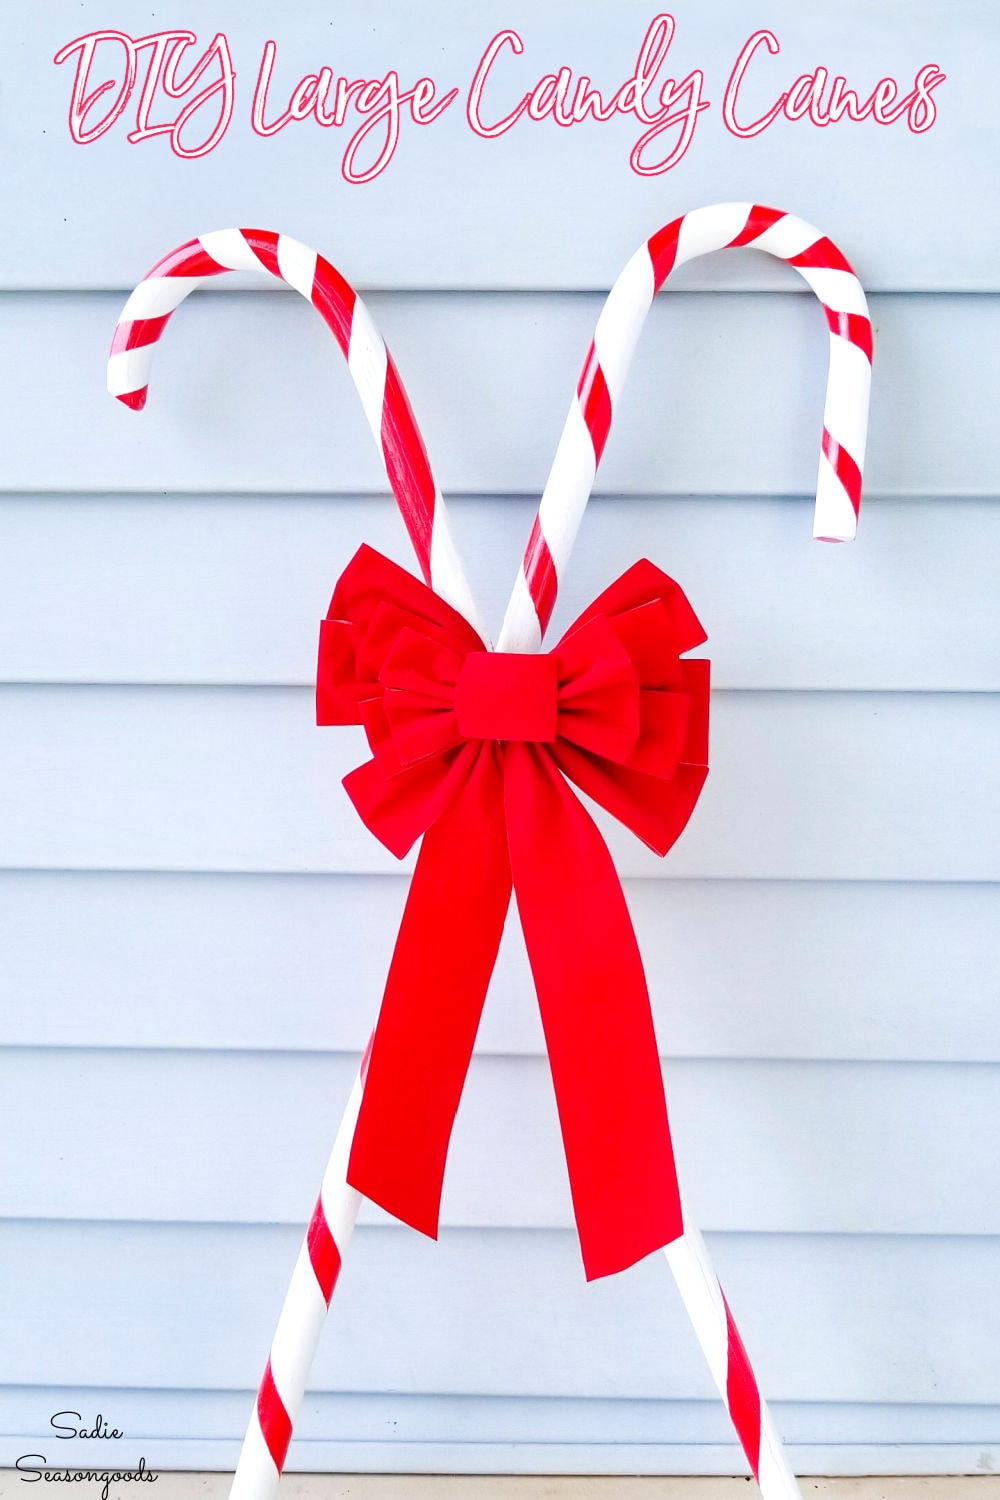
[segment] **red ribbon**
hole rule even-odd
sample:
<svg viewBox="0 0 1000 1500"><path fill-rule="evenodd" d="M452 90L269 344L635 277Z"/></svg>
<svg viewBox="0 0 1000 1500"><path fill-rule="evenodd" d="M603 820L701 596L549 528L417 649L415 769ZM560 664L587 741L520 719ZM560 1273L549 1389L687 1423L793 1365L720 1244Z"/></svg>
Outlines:
<svg viewBox="0 0 1000 1500"><path fill-rule="evenodd" d="M548 655L489 653L471 626L423 583L366 546L344 571L321 629L317 697L319 724L363 723L373 756L343 782L365 825L399 858L424 834L388 976L347 1173L350 1184L408 1224L435 1237L448 1145L513 887L534 978L550 1062L587 1279L616 1272L680 1235L682 1220L658 1052L643 968L620 882L603 838L567 778L662 855L683 831L707 775L708 661L679 659L706 637L680 587L647 560L636 563L585 611Z"/></svg>

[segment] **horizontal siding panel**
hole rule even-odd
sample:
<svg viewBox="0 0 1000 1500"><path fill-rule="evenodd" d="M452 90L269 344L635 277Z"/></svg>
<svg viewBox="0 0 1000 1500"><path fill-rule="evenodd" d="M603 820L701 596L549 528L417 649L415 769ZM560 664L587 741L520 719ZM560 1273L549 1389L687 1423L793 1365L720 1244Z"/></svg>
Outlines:
<svg viewBox="0 0 1000 1500"><path fill-rule="evenodd" d="M178 491L379 492L386 489L376 450L340 355L320 320L298 297L251 294L238 298L208 293L184 309L158 350L149 407L140 417L107 396L103 364L122 300L107 295L7 295L0 299L0 331L17 353L1 408L6 490ZM721 294L663 296L652 311L602 463L600 488L608 494L809 494L815 483L828 348L824 320L812 294L786 296ZM540 493L602 301L594 295L400 295L373 298L372 309L398 362L444 493ZM867 477L871 495L996 495L989 398L1000 377L1000 297L902 297L873 299L877 343Z"/></svg>
<svg viewBox="0 0 1000 1500"><path fill-rule="evenodd" d="M445 1442L583 1444L631 1443L644 1445L723 1444L732 1441L727 1414L719 1401L555 1397L524 1399L508 1395L432 1395L396 1392L307 1391L297 1420L292 1455L322 1443L371 1442L390 1452L396 1445ZM46 1387L6 1387L3 1398L0 1466L7 1467L15 1448L9 1434L59 1447L59 1462L87 1463L86 1439L55 1438L49 1415L85 1406L79 1426L92 1424L96 1410L124 1432L115 1455L141 1451L132 1444L147 1443L147 1464L162 1462L162 1446L183 1439L197 1445L236 1440L245 1427L250 1391L133 1390L58 1385ZM774 1408L782 1434L792 1443L982 1443L988 1447L1000 1423L1000 1408L985 1406L782 1402Z"/></svg>
<svg viewBox="0 0 1000 1500"><path fill-rule="evenodd" d="M740 97L740 118L754 120L819 60L865 97L886 73L907 93L919 68L935 61L948 76L936 93L938 121L922 135L911 134L904 119L891 126L843 121L819 132L808 122L777 122L754 140L737 140L723 127L722 102L727 78L746 39L764 22L748 0L717 0L709 12L684 11L661 80L704 69L706 109L684 158L664 176L641 178L629 170L628 155L645 128L632 117L567 129L523 120L499 140L479 140L465 123L465 97L481 55L497 29L515 27L524 39L524 55L500 59L485 93L484 118L499 119L545 74L567 64L609 96L634 73L639 46L654 13L642 0L569 10L561 0L482 6L461 15L439 2L417 12L396 0L338 9L335 22L315 0L272 14L263 4L222 0L197 29L201 52L216 26L228 35L238 78L235 116L220 147L198 162L176 161L163 138L129 147L124 136L135 123L134 101L110 134L87 148L72 145L65 124L74 63L50 66L55 51L76 36L115 22L97 0L54 0L17 18L22 53L34 61L11 78L9 114L17 145L8 169L9 228L0 259L2 283L17 286L126 286L171 246L201 230L249 221L299 234L369 285L604 285L640 241L671 215L703 203L752 196L797 211L836 238L873 286L997 289L995 203L981 188L989 159L995 17L986 0L962 0L946 14L926 1L910 8L905 29L894 13L853 0L834 11L775 0L765 19L782 45L780 56L755 58ZM419 130L404 117L398 151L385 173L364 188L345 184L339 169L353 126L327 130L303 122L265 141L250 132L250 103L264 39L279 43L268 119L280 111L301 76L327 65L351 78L381 76L397 67L404 89L425 73L462 94L433 125ZM124 217L96 211L112 179L123 203L143 203L143 212ZM118 24L135 33L153 22L124 11ZM157 98L152 118L171 120L179 108ZM192 142L208 136L215 117L192 125ZM677 130L665 137L661 161L679 139Z"/></svg>
<svg viewBox="0 0 1000 1500"><path fill-rule="evenodd" d="M5 681L305 684L315 676L317 620L326 609L337 573L363 540L414 569L396 507L383 498L75 496L7 496L0 503L0 673ZM690 501L598 497L591 503L550 638L642 551L682 582L708 632L715 684L723 688L989 690L1000 689L1000 633L996 630L995 557L1000 554L1000 503L954 499L913 503L879 500L866 507L859 545L838 549L809 543L811 502L746 497ZM497 628L535 508L530 500L462 499L453 507L459 538L488 620Z"/></svg>
<svg viewBox="0 0 1000 1500"><path fill-rule="evenodd" d="M448 1473L600 1473L645 1474L734 1473L741 1465L721 1402L409 1395L306 1392L284 1471L439 1473L442 1462L451 1463ZM234 1469L252 1395L248 1392L133 1391L36 1387L5 1389L2 1410L7 1431L0 1435L0 1466L13 1467L19 1455L37 1451L53 1463L84 1467L95 1461L86 1441L62 1438L57 1454L47 1415L85 1407L86 1423L99 1411L125 1433L113 1450L116 1464L134 1466L142 1457L153 1471ZM772 1412L798 1474L981 1472L1000 1455L993 1436L1000 1425L1000 1408L985 1406L878 1405L771 1402Z"/></svg>
<svg viewBox="0 0 1000 1500"><path fill-rule="evenodd" d="M362 1051L376 1012L407 888L407 877L201 876L38 872L0 872L0 943L6 979L0 1045L162 1048ZM993 978L1000 970L1000 886L847 882L691 882L675 879L668 883L627 880L626 893L644 959L663 1051L670 1057L736 1057L1000 1062L1000 1015ZM542 1046L536 1004L517 923L510 922L476 1045L481 1054L532 1055Z"/></svg>
<svg viewBox="0 0 1000 1500"><path fill-rule="evenodd" d="M49 1051L0 1054L0 1133L22 1142L0 1185L0 1212L11 1218L303 1223L311 1206L359 1059L340 1056ZM983 1065L666 1061L666 1086L679 1165L699 1223L709 1230L799 1233L1000 1234L1000 1165L983 1148L1000 1133L999 1070ZM540 1059L476 1058L459 1113L442 1207L442 1223L460 1227L567 1228L574 1224L547 1064ZM979 1156L975 1174L955 1167Z"/></svg>
<svg viewBox="0 0 1000 1500"><path fill-rule="evenodd" d="M558 1231L447 1231L439 1243L373 1226L360 1230L339 1285L311 1382L313 1390L698 1400L713 1399L712 1385L663 1261L655 1255L624 1275L585 1284L572 1235ZM0 1355L8 1384L250 1391L255 1387L300 1237L294 1229L82 1224L67 1227L22 1221L1 1228ZM711 1250L766 1393L774 1401L1000 1404L995 1283L998 1243L988 1238L713 1236Z"/></svg>
<svg viewBox="0 0 1000 1500"><path fill-rule="evenodd" d="M337 780L365 756L360 729L316 730L310 692L302 689L260 689L8 687L0 690L0 846L7 867L386 872L400 867L361 825ZM983 695L720 693L714 707L713 770L690 827L664 864L619 827L608 836L623 873L707 877L996 880L999 808L983 769L1000 761L1000 698Z"/></svg>

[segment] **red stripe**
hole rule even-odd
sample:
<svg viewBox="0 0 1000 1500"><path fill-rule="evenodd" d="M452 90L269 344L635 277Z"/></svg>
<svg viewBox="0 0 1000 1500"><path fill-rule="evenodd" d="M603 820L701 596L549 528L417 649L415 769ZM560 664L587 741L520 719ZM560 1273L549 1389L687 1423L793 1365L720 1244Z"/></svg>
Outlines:
<svg viewBox="0 0 1000 1500"><path fill-rule="evenodd" d="M352 287L347 283L334 266L322 257L317 257L312 296L312 301L335 337L345 357L349 354L351 326L357 297Z"/></svg>
<svg viewBox="0 0 1000 1500"><path fill-rule="evenodd" d="M599 464L608 435L612 418L612 409L610 395L597 355L595 347L592 342L583 367L577 389L577 394L594 449L596 462Z"/></svg>
<svg viewBox="0 0 1000 1500"><path fill-rule="evenodd" d="M257 1399L257 1415L267 1448L279 1473L283 1467L292 1435L292 1424L274 1382L269 1357L260 1386Z"/></svg>
<svg viewBox="0 0 1000 1500"><path fill-rule="evenodd" d="M753 205L744 228L737 237L728 242L728 247L733 248L749 245L775 223L786 216L784 211L757 205Z"/></svg>
<svg viewBox="0 0 1000 1500"><path fill-rule="evenodd" d="M426 581L430 583L430 550L435 492L428 460L407 399L392 359L388 355L381 427L381 441L387 474Z"/></svg>
<svg viewBox="0 0 1000 1500"><path fill-rule="evenodd" d="M755 1478L759 1478L759 1467L761 1424L761 1412L759 1391L748 1357L726 1300L723 1295L727 1324L728 1357L726 1398L732 1421Z"/></svg>
<svg viewBox="0 0 1000 1500"><path fill-rule="evenodd" d="M846 339L861 350L871 364L873 352L872 330L870 320L864 315L836 311L823 303L825 315L831 332Z"/></svg>
<svg viewBox="0 0 1000 1500"><path fill-rule="evenodd" d="M824 426L822 438L822 451L834 469L838 479L849 497L856 518L859 514L862 486L862 473L856 462L847 450L838 443Z"/></svg>
<svg viewBox="0 0 1000 1500"><path fill-rule="evenodd" d="M118 394L117 399L131 409L138 411L143 409L146 403L148 391L148 386L143 386L135 391Z"/></svg>
<svg viewBox="0 0 1000 1500"><path fill-rule="evenodd" d="M524 557L523 568L526 581L543 634L549 622L557 597L557 580L555 568L547 542L542 532L539 520L536 516Z"/></svg>
<svg viewBox="0 0 1000 1500"><path fill-rule="evenodd" d="M278 233L255 229L241 229L240 232L263 267L274 276L282 280L278 262Z"/></svg>
<svg viewBox="0 0 1000 1500"><path fill-rule="evenodd" d="M144 279L148 280L154 277L168 277L172 276L199 277L221 274L229 268L219 265L205 250L197 239L185 243L170 252L154 265Z"/></svg>
<svg viewBox="0 0 1000 1500"><path fill-rule="evenodd" d="M321 1197L317 1201L307 1233L307 1246L311 1264L325 1301L329 1305L341 1268L341 1257L327 1223Z"/></svg>
<svg viewBox="0 0 1000 1500"><path fill-rule="evenodd" d="M115 330L110 351L112 355L124 352L130 349L149 345L158 341L171 313L159 317L122 322L118 324Z"/></svg>
<svg viewBox="0 0 1000 1500"><path fill-rule="evenodd" d="M794 267L824 268L841 270L853 275L853 269L841 252L827 237L822 237L795 257L789 259L788 263Z"/></svg>
<svg viewBox="0 0 1000 1500"><path fill-rule="evenodd" d="M673 220L654 234L647 243L647 248L653 268L654 276L654 291L658 291L672 270L675 262L680 229L683 222L683 217Z"/></svg>

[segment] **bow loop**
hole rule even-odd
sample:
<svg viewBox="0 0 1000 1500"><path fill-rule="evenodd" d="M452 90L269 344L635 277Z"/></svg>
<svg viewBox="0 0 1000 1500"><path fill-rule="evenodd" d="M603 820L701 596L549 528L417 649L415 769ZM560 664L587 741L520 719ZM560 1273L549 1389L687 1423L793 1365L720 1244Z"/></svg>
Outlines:
<svg viewBox="0 0 1000 1500"><path fill-rule="evenodd" d="M407 624L400 624L383 655L383 661L377 675L382 689L381 702L399 763L404 766L451 750L462 741L455 712L455 689L463 664L462 654L449 642L432 636Z"/></svg>
<svg viewBox="0 0 1000 1500"><path fill-rule="evenodd" d="M683 654L704 642L708 638L689 602L678 584L648 559L640 559L598 596L570 628L569 634L596 616L606 616L625 645L643 680L651 680L664 664L656 661L657 651L666 645L668 656ZM663 623L650 633L643 632L626 639L638 624L632 613L652 604L660 604Z"/></svg>
<svg viewBox="0 0 1000 1500"><path fill-rule="evenodd" d="M553 653L558 664L560 680L558 730L560 736L599 756L618 762L627 760L638 738L640 729L639 680L628 653L605 618L597 616L563 638Z"/></svg>

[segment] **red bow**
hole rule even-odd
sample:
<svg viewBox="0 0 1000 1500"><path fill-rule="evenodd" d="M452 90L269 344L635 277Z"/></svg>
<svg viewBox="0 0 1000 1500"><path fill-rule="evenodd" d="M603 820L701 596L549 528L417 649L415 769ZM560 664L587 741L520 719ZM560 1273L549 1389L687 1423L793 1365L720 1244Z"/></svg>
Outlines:
<svg viewBox="0 0 1000 1500"><path fill-rule="evenodd" d="M423 835L377 1025L348 1172L350 1185L417 1229L435 1236L447 1149L513 887L539 999L587 1279L621 1270L681 1234L682 1220L656 1041L643 969L619 879L602 836L566 777L662 855L681 834L707 775L708 661L678 659L706 637L680 587L647 560L636 563L582 614L549 655L489 653L471 626L419 580L364 545L342 575L321 628L317 697L319 724L363 723L374 758L345 777L344 786L367 827L399 858Z"/></svg>

